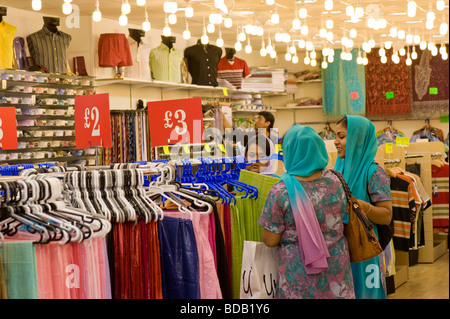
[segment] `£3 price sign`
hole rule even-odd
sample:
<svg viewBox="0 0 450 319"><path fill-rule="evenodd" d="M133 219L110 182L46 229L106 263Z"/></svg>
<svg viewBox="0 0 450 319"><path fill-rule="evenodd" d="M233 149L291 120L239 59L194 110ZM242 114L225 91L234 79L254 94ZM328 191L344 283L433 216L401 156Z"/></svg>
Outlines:
<svg viewBox="0 0 450 319"><path fill-rule="evenodd" d="M7 150L18 149L17 128L15 107L1 107L0 110L0 149Z"/></svg>
<svg viewBox="0 0 450 319"><path fill-rule="evenodd" d="M96 95L79 96L75 97L75 131L76 149L83 149L95 146L112 147L111 127L110 120L109 98L109 94L100 94Z"/></svg>
<svg viewBox="0 0 450 319"><path fill-rule="evenodd" d="M191 143L199 143L203 142L203 120L201 98L194 98L190 99L185 99L149 102L148 103L150 133L151 147L180 143L184 144Z"/></svg>

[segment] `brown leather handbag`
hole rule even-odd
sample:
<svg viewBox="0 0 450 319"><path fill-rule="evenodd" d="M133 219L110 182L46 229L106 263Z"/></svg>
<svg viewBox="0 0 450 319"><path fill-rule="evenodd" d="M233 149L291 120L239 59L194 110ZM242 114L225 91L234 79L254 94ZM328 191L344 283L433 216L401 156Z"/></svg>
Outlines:
<svg viewBox="0 0 450 319"><path fill-rule="evenodd" d="M348 243L351 263L356 263L368 260L378 255L383 251L373 229L373 225L364 213L357 200L351 193L349 187L341 173L334 170L331 170L339 179L343 185L348 203L348 209L349 219L348 224L344 224L344 235L346 238Z"/></svg>

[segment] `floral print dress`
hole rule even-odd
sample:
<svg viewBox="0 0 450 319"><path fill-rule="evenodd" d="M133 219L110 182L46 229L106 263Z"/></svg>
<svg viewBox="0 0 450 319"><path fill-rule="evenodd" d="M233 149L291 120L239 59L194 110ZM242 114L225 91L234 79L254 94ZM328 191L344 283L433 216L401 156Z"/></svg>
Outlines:
<svg viewBox="0 0 450 319"><path fill-rule="evenodd" d="M278 277L279 281L277 289L276 297L283 299L320 299L341 298L350 299L355 298L352 275L349 257L348 245L343 232L343 219L347 209L347 203L344 191L338 178L331 172L326 169L322 171L322 176L312 181L299 181L310 198L316 213L330 256L328 260L328 270L317 274L307 275L302 262L295 223L285 184L281 181L274 185L269 193L258 224L273 233L283 234L277 250L278 262Z"/></svg>

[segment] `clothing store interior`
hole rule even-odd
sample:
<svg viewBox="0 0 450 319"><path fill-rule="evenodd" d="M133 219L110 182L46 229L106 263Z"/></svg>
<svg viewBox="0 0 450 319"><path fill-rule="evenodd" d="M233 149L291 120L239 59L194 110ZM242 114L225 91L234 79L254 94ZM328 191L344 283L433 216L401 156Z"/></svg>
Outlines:
<svg viewBox="0 0 450 319"><path fill-rule="evenodd" d="M449 35L449 0L151 0L0 0L0 299L70 299L247 300L263 299L268 308L253 308L266 313L276 308L273 299L449 299ZM364 257L360 256L353 241L365 239ZM194 307L172 309L179 315L203 310Z"/></svg>

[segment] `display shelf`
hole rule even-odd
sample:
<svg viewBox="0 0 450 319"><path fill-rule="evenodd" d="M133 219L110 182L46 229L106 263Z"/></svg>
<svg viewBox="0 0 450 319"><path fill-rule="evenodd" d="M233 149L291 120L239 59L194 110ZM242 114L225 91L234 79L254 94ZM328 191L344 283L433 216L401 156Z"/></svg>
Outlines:
<svg viewBox="0 0 450 319"><path fill-rule="evenodd" d="M291 106L279 107L275 107L272 109L277 110L295 110L312 109L320 109L324 107L321 105L306 105L304 106Z"/></svg>
<svg viewBox="0 0 450 319"><path fill-rule="evenodd" d="M175 90L180 90L195 91L199 92L204 91L223 93L223 87L219 87L207 86L184 83L176 83L159 81L153 80L151 81L138 79L126 78L104 78L98 79L95 80L95 84L97 87L101 86L112 85L117 84L128 85L132 88L136 89L140 88L151 87L159 89L165 92ZM226 88L229 95L230 94L260 94L265 96L278 95L286 95L285 92L268 91L246 90Z"/></svg>
<svg viewBox="0 0 450 319"><path fill-rule="evenodd" d="M0 150L2 157L1 163L13 164L18 163L33 163L47 161L72 162L76 160L95 159L95 155L75 156L67 156L67 151L71 154L76 154L74 127L74 97L95 93L94 77L24 71L20 70L10 70L0 69L0 94L3 102L9 100L15 103L0 103L0 113L2 107L15 107L17 124L18 138L21 148L14 150ZM52 136L26 136L29 131L55 131ZM30 114L31 109L43 109L42 114ZM63 111L58 114L47 114L59 109ZM5 159L16 153L20 154L12 156L19 159ZM30 157L31 152L31 157L37 156L40 158L19 158L23 156ZM63 134L65 136L57 136L56 131ZM31 121L31 123L19 123L22 121ZM23 126L19 124L34 124L29 126ZM16 103L23 100L27 103ZM28 147L23 148L24 144ZM54 142L53 144L45 142Z"/></svg>
<svg viewBox="0 0 450 319"><path fill-rule="evenodd" d="M314 83L318 83L322 82L322 79L314 79L310 80L296 80L297 84L303 84Z"/></svg>

